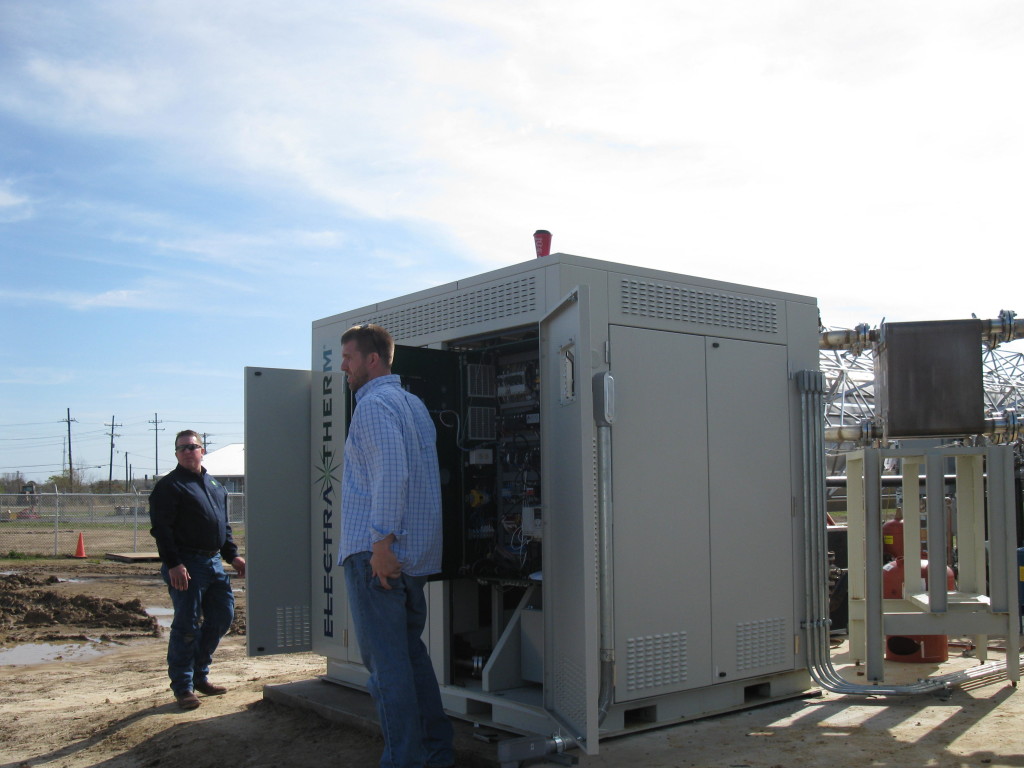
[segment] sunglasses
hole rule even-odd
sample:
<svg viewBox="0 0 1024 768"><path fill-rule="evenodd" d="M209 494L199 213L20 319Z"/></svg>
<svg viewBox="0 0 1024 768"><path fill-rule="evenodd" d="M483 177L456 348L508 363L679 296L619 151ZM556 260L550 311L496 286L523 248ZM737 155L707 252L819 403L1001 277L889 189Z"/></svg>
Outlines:
<svg viewBox="0 0 1024 768"><path fill-rule="evenodd" d="M203 446L196 444L189 444L185 445L175 446L175 451L190 451L201 450Z"/></svg>

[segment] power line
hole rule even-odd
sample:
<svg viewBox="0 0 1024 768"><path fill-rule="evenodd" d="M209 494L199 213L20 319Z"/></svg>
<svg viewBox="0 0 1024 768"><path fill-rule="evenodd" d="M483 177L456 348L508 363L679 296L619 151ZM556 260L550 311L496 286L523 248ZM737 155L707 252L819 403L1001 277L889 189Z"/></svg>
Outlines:
<svg viewBox="0 0 1024 768"><path fill-rule="evenodd" d="M54 422L46 422L20 423L4 424L0 424L0 428L20 427L27 426L43 426L48 425Z"/></svg>
<svg viewBox="0 0 1024 768"><path fill-rule="evenodd" d="M6 437L0 438L0 441L13 441L36 440L51 440L62 439L64 435L44 435L46 436L32 437Z"/></svg>
<svg viewBox="0 0 1024 768"><path fill-rule="evenodd" d="M0 470L10 470L50 468L56 468L57 464L40 464L36 465L21 465L0 467ZM60 468L64 468L63 463Z"/></svg>

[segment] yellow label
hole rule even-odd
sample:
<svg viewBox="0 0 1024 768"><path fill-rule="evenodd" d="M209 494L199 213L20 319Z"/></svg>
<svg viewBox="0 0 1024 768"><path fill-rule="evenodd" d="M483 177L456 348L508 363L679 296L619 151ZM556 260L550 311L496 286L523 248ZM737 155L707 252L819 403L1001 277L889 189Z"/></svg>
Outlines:
<svg viewBox="0 0 1024 768"><path fill-rule="evenodd" d="M883 538L883 543L888 544L890 545L894 543L894 536L892 535L884 535Z"/></svg>
<svg viewBox="0 0 1024 768"><path fill-rule="evenodd" d="M1020 571L1019 576L1019 580L1024 583L1024 566L1021 566L1019 570Z"/></svg>

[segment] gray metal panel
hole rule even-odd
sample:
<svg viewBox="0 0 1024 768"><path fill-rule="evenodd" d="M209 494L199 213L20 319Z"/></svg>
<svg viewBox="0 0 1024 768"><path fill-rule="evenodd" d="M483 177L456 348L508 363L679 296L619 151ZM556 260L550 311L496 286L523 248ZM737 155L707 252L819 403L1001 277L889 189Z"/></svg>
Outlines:
<svg viewBox="0 0 1024 768"><path fill-rule="evenodd" d="M312 526L307 544L312 564L313 650L335 659L354 659L361 662L353 633L347 632L351 623L342 570L337 561L341 530L341 479L348 399L343 374L335 370L340 364L340 352L325 342L320 354L313 359L322 369L313 375L311 414L309 418L313 469L311 481L311 509ZM340 333L333 343L340 345Z"/></svg>
<svg viewBox="0 0 1024 768"><path fill-rule="evenodd" d="M716 280L658 269L596 259L569 254L559 253L539 260L545 262L556 262L563 265L584 267L594 270L632 275L646 280L661 281L667 280L681 282L691 286L712 291L736 291L746 294L779 299L783 301L795 301L814 304L814 298L802 295Z"/></svg>
<svg viewBox="0 0 1024 768"><path fill-rule="evenodd" d="M788 325L786 321L787 303L779 297L725 284L714 286L688 281L682 276L667 275L656 278L643 276L633 271L609 275L609 291L608 302L611 321L619 324L690 333L707 334L778 343L785 343Z"/></svg>
<svg viewBox="0 0 1024 768"><path fill-rule="evenodd" d="M878 388L878 409L883 420L887 438L980 434L985 429L981 335L982 320L962 320L890 323L883 324L881 342L875 359Z"/></svg>
<svg viewBox="0 0 1024 768"><path fill-rule="evenodd" d="M310 434L311 372L247 367L245 371L245 403L247 571L247 649L250 656L311 650L311 596L309 542L310 532Z"/></svg>
<svg viewBox="0 0 1024 768"><path fill-rule="evenodd" d="M785 346L716 338L707 338L708 450L710 492L714 667L718 680L734 680L794 668L794 572L799 568L793 549L793 495L791 491L790 387Z"/></svg>
<svg viewBox="0 0 1024 768"><path fill-rule="evenodd" d="M314 333L325 324L344 324L343 329L356 322L376 321L391 331L399 343L421 346L472 334L493 332L534 323L576 282L575 271L607 275L608 294L599 297L594 286L595 304L610 312L612 322L668 330L726 335L757 340L785 340L787 303L814 305L814 298L560 253L524 262L338 314L313 322Z"/></svg>
<svg viewBox="0 0 1024 768"><path fill-rule="evenodd" d="M314 323L314 336L321 337L326 332L339 336L350 325L365 322L373 322L387 329L398 343L413 346L424 346L447 341L463 336L489 333L535 324L541 319L547 308L543 264L539 263L532 269L526 269L514 274L504 274L498 279L487 282L475 282L469 286L450 284L447 289L421 292L366 308L362 311L345 313Z"/></svg>
<svg viewBox="0 0 1024 768"><path fill-rule="evenodd" d="M704 337L614 326L610 329L612 373L615 377L617 418L612 428L613 459L616 683L616 703L711 684L711 605L705 357Z"/></svg>
<svg viewBox="0 0 1024 768"><path fill-rule="evenodd" d="M599 672L597 599L596 452L596 429L593 421L587 286L581 286L569 294L540 324L541 399L543 452L542 493L546 531L543 555L545 641L544 706L588 754L598 751L597 705Z"/></svg>

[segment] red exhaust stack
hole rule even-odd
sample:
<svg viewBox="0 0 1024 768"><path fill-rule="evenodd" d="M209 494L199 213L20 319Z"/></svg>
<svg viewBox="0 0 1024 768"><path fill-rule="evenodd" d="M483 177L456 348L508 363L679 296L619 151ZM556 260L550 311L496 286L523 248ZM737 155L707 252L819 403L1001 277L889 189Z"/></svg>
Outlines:
<svg viewBox="0 0 1024 768"><path fill-rule="evenodd" d="M538 258L544 257L549 255L551 251L552 234L546 230L538 230L534 233L534 237L536 252Z"/></svg>

